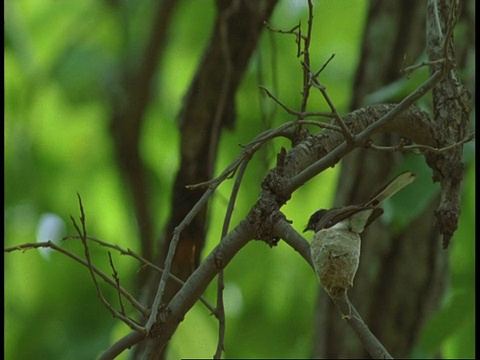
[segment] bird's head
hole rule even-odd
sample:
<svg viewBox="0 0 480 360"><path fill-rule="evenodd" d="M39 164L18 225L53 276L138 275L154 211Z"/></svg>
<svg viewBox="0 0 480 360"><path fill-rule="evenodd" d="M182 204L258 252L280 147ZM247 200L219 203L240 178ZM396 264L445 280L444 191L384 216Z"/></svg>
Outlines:
<svg viewBox="0 0 480 360"><path fill-rule="evenodd" d="M317 231L316 229L317 225L321 219L328 211L327 209L321 209L312 214L309 220L307 225L303 231L304 232L311 230L312 231Z"/></svg>

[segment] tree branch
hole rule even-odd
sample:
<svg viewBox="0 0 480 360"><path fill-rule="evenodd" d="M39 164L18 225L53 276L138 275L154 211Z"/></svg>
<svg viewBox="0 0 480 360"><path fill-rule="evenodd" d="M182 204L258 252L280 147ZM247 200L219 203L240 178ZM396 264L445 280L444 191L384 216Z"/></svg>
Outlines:
<svg viewBox="0 0 480 360"><path fill-rule="evenodd" d="M355 332L367 352L371 355L373 359L393 359L393 358L381 343L370 330L361 317L351 302L346 292L339 298L332 298L333 301L340 313L345 314L343 317Z"/></svg>
<svg viewBox="0 0 480 360"><path fill-rule="evenodd" d="M251 224L248 220L244 220L226 235L208 256L192 274L166 307L158 310L161 314L158 321L151 327L150 336L154 338L160 348L163 348L172 335L184 316L195 303L200 293L201 295L208 285L217 274L222 269L229 263L242 247L246 245L249 240L253 238L254 232ZM154 354L147 352L146 357L148 358ZM149 348L150 351L154 349Z"/></svg>
<svg viewBox="0 0 480 360"><path fill-rule="evenodd" d="M279 240L278 232L274 231L277 222L283 218L278 209L287 201L293 191L305 181L292 180L318 158L322 157L329 153L336 143L343 141L343 137L336 132L332 133L327 130L318 135L306 137L302 142L283 156L278 157L277 166L267 176L262 184L262 191L259 199L253 207L246 219L230 232L191 276L165 309L160 309L159 320L153 324L149 335L158 338L159 343L163 343L171 336L186 312L195 302L198 297L221 268L228 263L238 250L246 244L250 239L260 239L273 247ZM394 105L377 105L358 110L345 116L344 119L353 132L362 134L361 139L365 140L375 131L379 131L381 127L375 123L379 118L383 122L390 119L389 130L401 133L410 133L405 128L412 124L417 131L411 134L427 143L434 142L436 129L427 113L412 107L400 113L399 107ZM302 251L304 257L308 258L304 247ZM290 241L296 238L286 237ZM219 259L222 265L218 267ZM393 115L397 115L395 122Z"/></svg>

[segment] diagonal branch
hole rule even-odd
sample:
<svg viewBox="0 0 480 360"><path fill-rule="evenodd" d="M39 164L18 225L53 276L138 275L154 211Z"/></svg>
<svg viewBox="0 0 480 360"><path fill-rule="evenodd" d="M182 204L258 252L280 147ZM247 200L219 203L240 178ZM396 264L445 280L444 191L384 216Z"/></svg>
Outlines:
<svg viewBox="0 0 480 360"><path fill-rule="evenodd" d="M430 144L435 142L432 132L416 132L413 127L405 126L401 123L406 120L411 116L421 116L424 120L429 118L428 114L420 112L416 115L410 107L412 105L428 91L432 89L441 79L446 74L442 71L437 71L435 74L420 86L397 105L385 107L388 111L379 119L371 122L368 126L360 132L356 131L353 143L343 142L336 147L325 156L289 180L289 185L286 189L290 192L302 185L314 176L324 170L335 165L344 156L355 148L360 146L374 134L379 131L390 122L390 127L383 130L394 130L420 144ZM345 121L353 124L357 119L357 112L353 112L345 117ZM335 140L338 143L344 140L337 135ZM408 108L410 112L406 115L399 116ZM373 109L374 107L368 107L365 109ZM409 119L409 123L414 122ZM333 145L335 141L331 139ZM382 105L375 107L380 108ZM423 135L427 134L428 138ZM422 136L421 140L418 136Z"/></svg>

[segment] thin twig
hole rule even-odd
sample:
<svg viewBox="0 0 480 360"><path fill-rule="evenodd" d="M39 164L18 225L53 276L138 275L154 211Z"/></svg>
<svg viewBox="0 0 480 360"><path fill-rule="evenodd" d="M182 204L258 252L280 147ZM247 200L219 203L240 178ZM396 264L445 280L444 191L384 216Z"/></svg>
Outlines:
<svg viewBox="0 0 480 360"><path fill-rule="evenodd" d="M264 25L270 30L281 34L293 34L298 36L299 34L299 32L298 32L301 27L301 25L300 23L296 25L289 30L283 30L274 28L266 21L264 21Z"/></svg>
<svg viewBox="0 0 480 360"><path fill-rule="evenodd" d="M449 70L447 66L437 71L426 81L422 84L413 92L406 97L390 111L385 115L358 134L356 134L354 143L348 145L345 141L329 153L290 179L288 184L284 189L286 193L291 193L317 174L329 167L333 166L341 160L344 156L355 148L360 146L377 131L387 123L391 121L404 111L414 104L420 98L433 88L445 75L445 72Z"/></svg>
<svg viewBox="0 0 480 360"><path fill-rule="evenodd" d="M120 279L116 270L111 253L108 251L109 260L110 266L112 270L113 271L112 276L115 280L118 297L119 303L121 310L120 312L124 315L126 315L126 313L121 294L120 289Z"/></svg>
<svg viewBox="0 0 480 360"><path fill-rule="evenodd" d="M439 148L435 148L430 146L417 144L409 145L403 145L401 144L397 146L387 146L389 147L373 145L375 144L371 143L366 145L373 150L389 152L399 152L397 151L405 152L409 151L414 152L415 150L419 150L423 152L427 151L434 153L440 153L444 152L449 151L466 143L469 142L475 138L475 133L471 133L467 137L460 141L445 147Z"/></svg>
<svg viewBox="0 0 480 360"><path fill-rule="evenodd" d="M152 327L156 322L158 313L157 309L159 309L166 288L166 284L170 274L173 258L180 238L180 234L188 225L198 213L205 204L214 191L220 184L220 181L209 186L207 190L178 226L174 230L172 239L170 243L169 248L165 262L164 272L162 274L152 306L152 310L146 324L146 329L149 334Z"/></svg>
<svg viewBox="0 0 480 360"><path fill-rule="evenodd" d="M409 66L400 70L400 72L405 74L407 77L415 70L419 68L429 66L427 67L439 65L444 63L445 61L445 59L438 59L440 60L430 61L423 61L417 64Z"/></svg>
<svg viewBox="0 0 480 360"><path fill-rule="evenodd" d="M282 34L294 34L296 37L295 41L297 45L297 57L300 57L302 54L301 39L305 40L306 37L301 33L301 22L297 25L292 28L293 29L287 30L282 30L276 29L271 26L265 21L264 24L266 25L269 30Z"/></svg>
<svg viewBox="0 0 480 360"><path fill-rule="evenodd" d="M216 351L213 357L215 359L221 359L224 348L225 335L226 323L225 310L223 298L223 291L225 286L224 283L224 273L223 269L219 271L217 279L217 293L216 314L219 324L218 335L218 339Z"/></svg>
<svg viewBox="0 0 480 360"><path fill-rule="evenodd" d="M321 69L316 73L318 74L313 74L307 64L302 64L306 69L305 71L311 74L310 81L312 86L313 86L319 90L330 108L334 119L340 127L343 134L347 143L348 144L352 144L354 141L353 137L345 123L338 113L335 106L329 97L324 86L320 84L320 83L317 77L319 73L323 70ZM327 63L332 59L330 59Z"/></svg>
<svg viewBox="0 0 480 360"><path fill-rule="evenodd" d="M279 135L286 129L290 127L295 126L295 122L288 122L275 129L266 130L258 136L248 144L244 146L242 153L217 177L213 179L204 182L185 186L189 189L194 189L200 187L213 186L213 185L217 186L223 181L227 179L232 177L237 169L241 164L246 159L252 156L255 152L259 150L262 145L267 141Z"/></svg>
<svg viewBox="0 0 480 360"><path fill-rule="evenodd" d="M297 50L297 57L303 56L302 63L306 64L309 68L310 64L310 44L313 26L313 4L312 0L308 0L308 8L309 12L307 24L307 35L302 35L301 28L301 23L289 30L277 30L273 28L265 22L266 26L271 30L283 34L296 34ZM302 114L306 113L311 84L309 79L311 75L303 68L303 82L302 101L300 107L300 111L295 114L299 117L298 120L303 119ZM295 129L295 138L297 138L301 130L301 126L297 126ZM283 106L279 101L276 102L289 112L290 112L288 108ZM302 47L302 39L303 41L303 50Z"/></svg>
<svg viewBox="0 0 480 360"><path fill-rule="evenodd" d="M225 331L226 327L224 303L223 299L224 281L224 273L222 269L218 274L217 297L216 315L219 321L219 338L216 351L214 355L214 359L220 359L224 347ZM238 194L243 177L249 161L251 159L251 155L241 165L231 193L227 208L224 222L221 235L221 240L227 235L231 219ZM222 259L218 259L219 266L223 266Z"/></svg>
<svg viewBox="0 0 480 360"><path fill-rule="evenodd" d="M61 253L82 265L89 268L88 262L77 255L65 249L51 241L46 242L26 243L25 244L17 245L4 249L5 252L23 251L40 248L50 248ZM148 315L149 311L142 305L131 295L123 288L120 286L119 290L124 297L144 316ZM113 287L117 286L111 278L92 264L91 268L100 278ZM133 319L128 319L126 323L131 328L138 331L144 332L143 328L135 323ZM123 316L120 320L124 321Z"/></svg>
<svg viewBox="0 0 480 360"><path fill-rule="evenodd" d="M130 327L135 330L139 331L143 331L143 328L137 324L134 320L117 311L106 299L103 294L99 285L91 258L87 238L86 222L86 218L80 194L77 193L79 204L80 211L81 215L80 214L81 230L72 215L71 217L73 224L79 235L81 240L84 247L84 251L86 262L88 268L97 291L97 295L106 308L110 311L113 316L118 318ZM120 290L119 284L115 283L115 287Z"/></svg>
<svg viewBox="0 0 480 360"><path fill-rule="evenodd" d="M252 155L267 141L279 136L284 136L285 130L291 127L295 127L298 123L317 126L321 128L341 132L340 127L331 124L318 121L304 120L292 120L294 121L287 122L275 129L266 130L249 143L246 145L242 145L244 151L228 166L225 169L219 176L210 180L203 182L185 186L189 189L194 189L200 187L204 187L213 185L232 177L237 169L245 159ZM316 115L318 113L310 113Z"/></svg>
<svg viewBox="0 0 480 360"><path fill-rule="evenodd" d="M313 120L298 120L298 123L306 125L312 125L317 126L323 129L326 129L339 132L341 133L342 131L340 127L336 125L331 124Z"/></svg>
<svg viewBox="0 0 480 360"><path fill-rule="evenodd" d="M88 240L95 242L101 246L113 249L120 253L122 255L130 256L147 266L160 273L163 273L163 269L129 249L125 249L115 244L108 243L99 239L90 236L86 236ZM215 312L214 308L203 295L198 299L202 302L211 313ZM173 274L171 272L170 278L182 286L185 282ZM80 237L77 236L65 236L62 240L76 239ZM147 315L149 314L149 310L145 310L147 311Z"/></svg>
<svg viewBox="0 0 480 360"><path fill-rule="evenodd" d="M328 112L309 112L303 111L305 112L295 110L288 107L284 104L278 99L265 87L261 85L259 85L260 90L261 89L271 98L279 105L288 113L292 115L296 116L300 119L303 119L307 117L316 116L323 117L332 118L334 117L332 113Z"/></svg>
<svg viewBox="0 0 480 360"><path fill-rule="evenodd" d="M304 39L303 56L302 64L305 64L310 69L310 44L313 25L313 4L312 0L308 0L308 13L307 30L307 34ZM310 78L310 73L303 68L303 83L302 102L300 106L301 112L305 112L307 108L311 85ZM295 130L300 131L300 126Z"/></svg>
<svg viewBox="0 0 480 360"><path fill-rule="evenodd" d="M330 62L335 56L335 54L332 54L330 57L322 66L313 76L316 79L318 79L319 76L323 70L327 67Z"/></svg>

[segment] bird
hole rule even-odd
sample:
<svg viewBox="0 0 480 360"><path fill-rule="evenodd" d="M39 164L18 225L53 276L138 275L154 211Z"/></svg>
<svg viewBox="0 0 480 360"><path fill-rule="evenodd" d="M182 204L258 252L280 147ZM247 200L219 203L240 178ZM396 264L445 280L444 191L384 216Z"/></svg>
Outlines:
<svg viewBox="0 0 480 360"><path fill-rule="evenodd" d="M328 209L321 209L312 214L303 233L310 230L315 232L310 248L310 252L319 283L331 298L340 298L353 285L353 281L359 265L360 257L361 234L367 226L383 214L383 209L379 206L387 199L415 180L416 176L413 172L405 171L397 176L379 190L367 201L359 205L353 205Z"/></svg>

